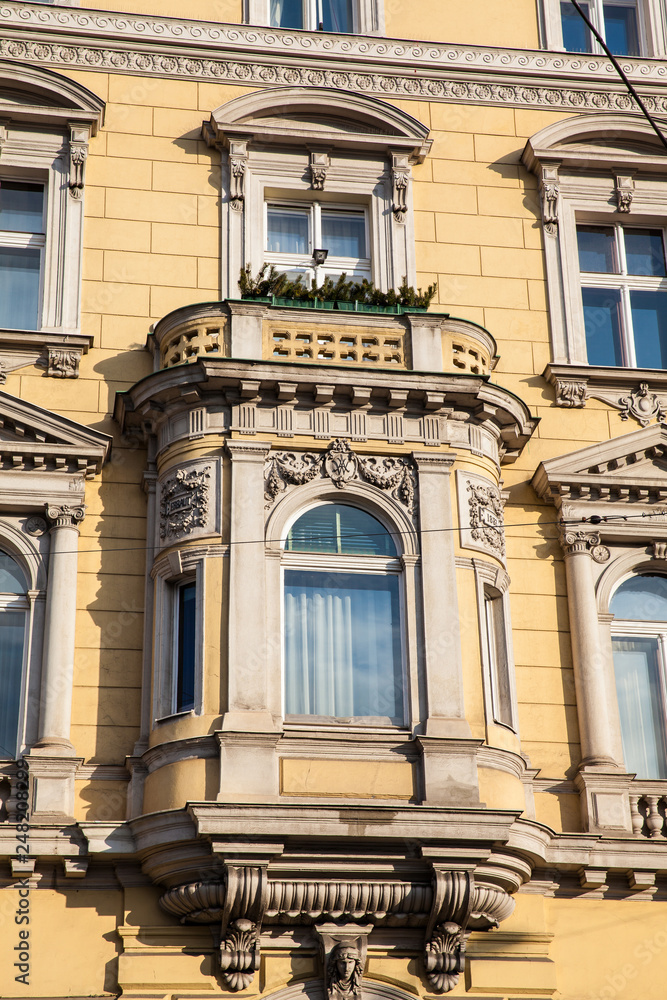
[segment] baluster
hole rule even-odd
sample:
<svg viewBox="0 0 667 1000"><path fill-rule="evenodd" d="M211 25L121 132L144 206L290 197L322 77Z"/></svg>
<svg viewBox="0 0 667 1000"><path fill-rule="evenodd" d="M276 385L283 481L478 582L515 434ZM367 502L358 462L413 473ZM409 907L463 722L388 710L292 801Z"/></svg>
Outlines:
<svg viewBox="0 0 667 1000"><path fill-rule="evenodd" d="M639 809L639 803L641 796L632 794L630 796L630 804L631 818L633 833L636 837L641 834L644 823L644 818Z"/></svg>
<svg viewBox="0 0 667 1000"><path fill-rule="evenodd" d="M663 823L663 819L659 811L658 804L661 796L649 795L646 797L649 807L649 813L647 819L647 824L649 831L649 836L654 839L660 836L662 832Z"/></svg>

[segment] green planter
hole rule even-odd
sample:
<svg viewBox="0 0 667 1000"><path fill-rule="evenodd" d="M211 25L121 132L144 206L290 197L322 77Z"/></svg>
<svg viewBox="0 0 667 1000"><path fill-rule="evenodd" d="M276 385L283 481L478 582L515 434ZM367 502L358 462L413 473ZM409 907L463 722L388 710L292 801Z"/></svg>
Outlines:
<svg viewBox="0 0 667 1000"><path fill-rule="evenodd" d="M297 299L273 296L272 299L272 304L275 306L282 306L290 308L296 308L313 309L317 308L317 303L313 300Z"/></svg>

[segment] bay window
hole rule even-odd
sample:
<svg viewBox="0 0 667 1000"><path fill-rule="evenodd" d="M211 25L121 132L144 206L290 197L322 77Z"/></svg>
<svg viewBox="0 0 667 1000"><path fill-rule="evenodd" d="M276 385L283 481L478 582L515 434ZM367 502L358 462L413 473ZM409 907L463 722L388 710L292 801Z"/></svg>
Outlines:
<svg viewBox="0 0 667 1000"><path fill-rule="evenodd" d="M42 257L45 245L44 208L44 185L1 179L0 184L0 328L11 329L38 330L41 325L41 289Z"/></svg>
<svg viewBox="0 0 667 1000"><path fill-rule="evenodd" d="M196 585L193 580L177 586L175 595L174 652L173 686L172 697L172 709L174 713L193 710L195 706Z"/></svg>
<svg viewBox="0 0 667 1000"><path fill-rule="evenodd" d="M301 515L289 530L284 546L284 630L285 712L287 716L308 716L339 722L364 722L370 724L402 724L405 716L401 622L401 566L392 536L376 518L359 508L337 503L322 503Z"/></svg>
<svg viewBox="0 0 667 1000"><path fill-rule="evenodd" d="M577 236L588 363L598 365L650 368L667 368L667 276L663 229L627 227L616 223L612 225L577 225Z"/></svg>
<svg viewBox="0 0 667 1000"><path fill-rule="evenodd" d="M667 779L667 577L655 574L642 574L630 577L617 588L610 603L610 610L615 616L612 627L612 642L615 676L620 716L625 770L642 779Z"/></svg>
<svg viewBox="0 0 667 1000"><path fill-rule="evenodd" d="M332 206L316 201L308 205L266 203L266 223L265 262L274 265L294 279L300 275L308 286L313 278L319 284L328 276L336 280L343 272L351 279L371 278L371 266L366 209ZM315 254L315 251L326 251L326 254Z"/></svg>

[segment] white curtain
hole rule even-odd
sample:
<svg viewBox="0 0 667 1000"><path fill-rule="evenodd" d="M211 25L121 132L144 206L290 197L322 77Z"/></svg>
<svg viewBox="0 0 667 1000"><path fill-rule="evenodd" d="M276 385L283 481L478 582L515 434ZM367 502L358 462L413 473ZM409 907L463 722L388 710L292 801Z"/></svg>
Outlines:
<svg viewBox="0 0 667 1000"><path fill-rule="evenodd" d="M286 714L308 714L338 718L367 717L388 717L394 720L402 719L402 687L397 582L396 577L295 571L285 571L285 628Z"/></svg>
<svg viewBox="0 0 667 1000"><path fill-rule="evenodd" d="M17 748L21 687L23 664L23 650L25 627L25 612L19 611L0 610L0 756L12 758L16 756Z"/></svg>
<svg viewBox="0 0 667 1000"><path fill-rule="evenodd" d="M613 639L615 675L620 714L623 749L626 770L641 778L654 779L667 777L667 764L662 700L660 690L658 648L658 639L625 637Z"/></svg>

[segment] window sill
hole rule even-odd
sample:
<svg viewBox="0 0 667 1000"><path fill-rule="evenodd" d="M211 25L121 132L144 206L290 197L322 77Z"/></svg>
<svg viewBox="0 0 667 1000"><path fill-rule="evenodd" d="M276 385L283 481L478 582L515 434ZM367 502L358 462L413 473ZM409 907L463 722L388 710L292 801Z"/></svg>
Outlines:
<svg viewBox="0 0 667 1000"><path fill-rule="evenodd" d="M667 417L667 370L657 369L638 369L549 363L542 375L555 389L555 405L567 408L584 408L588 399L595 398L619 410L621 418L625 420L631 418L644 427L655 420L662 421Z"/></svg>
<svg viewBox="0 0 667 1000"><path fill-rule="evenodd" d="M46 368L45 375L58 378L77 378L79 374L79 365L82 355L87 354L93 343L93 336L83 334L40 331L29 331L0 328L0 385L5 383L9 372L31 365Z"/></svg>

